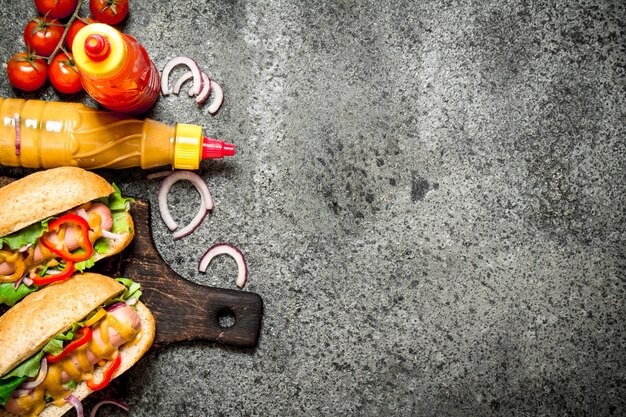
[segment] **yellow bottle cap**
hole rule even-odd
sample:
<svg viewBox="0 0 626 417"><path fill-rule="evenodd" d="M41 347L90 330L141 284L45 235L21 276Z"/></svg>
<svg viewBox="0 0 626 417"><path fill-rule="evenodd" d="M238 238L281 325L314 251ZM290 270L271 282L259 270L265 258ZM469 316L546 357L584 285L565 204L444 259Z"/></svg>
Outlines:
<svg viewBox="0 0 626 417"><path fill-rule="evenodd" d="M202 128L196 125L184 124L176 124L175 135L174 162L173 167L175 169L187 169L191 170L198 169L202 158L202 147L203 141Z"/></svg>
<svg viewBox="0 0 626 417"><path fill-rule="evenodd" d="M72 50L75 61L80 71L85 73L90 76L98 78L107 78L116 74L125 65L127 54L127 48L121 33L114 28L108 25L100 23L95 23L83 27L76 35L72 45Z"/></svg>

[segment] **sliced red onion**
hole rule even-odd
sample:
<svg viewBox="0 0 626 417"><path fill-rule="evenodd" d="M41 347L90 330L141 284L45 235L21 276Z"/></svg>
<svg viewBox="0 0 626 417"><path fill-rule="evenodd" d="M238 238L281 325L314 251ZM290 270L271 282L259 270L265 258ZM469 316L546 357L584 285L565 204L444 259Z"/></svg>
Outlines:
<svg viewBox="0 0 626 417"><path fill-rule="evenodd" d="M205 205L204 200L201 200L200 208L198 212L190 222L189 224L173 233L172 237L175 241L185 237L194 232L199 226L202 222L206 216L208 212Z"/></svg>
<svg viewBox="0 0 626 417"><path fill-rule="evenodd" d="M87 221L89 220L89 216L86 210L82 208L81 208L76 211L76 214L82 218Z"/></svg>
<svg viewBox="0 0 626 417"><path fill-rule="evenodd" d="M84 417L84 413L82 403L75 395L71 394L64 398L64 400L70 404L75 408L77 413L77 417Z"/></svg>
<svg viewBox="0 0 626 417"><path fill-rule="evenodd" d="M106 405L108 404L115 405L125 411L129 411L129 405L121 401L115 400L102 400L95 405L91 411L89 415L89 417L95 417L97 412L102 405Z"/></svg>
<svg viewBox="0 0 626 417"><path fill-rule="evenodd" d="M206 73L202 72L201 74L203 79L203 87L200 93L196 96L195 100L198 105L202 105L207 99L209 96L211 92L212 88L211 89L212 84L211 80Z"/></svg>
<svg viewBox="0 0 626 417"><path fill-rule="evenodd" d="M128 299L127 299L125 303L126 305L131 306L135 305L137 302L138 301L136 297L132 297Z"/></svg>
<svg viewBox="0 0 626 417"><path fill-rule="evenodd" d="M28 287L32 286L33 284L33 280L30 278L25 276L24 278L23 276L23 283Z"/></svg>
<svg viewBox="0 0 626 417"><path fill-rule="evenodd" d="M18 388L20 389L17 389L10 395L14 398L19 398L23 396L32 394L33 390L34 389L26 389Z"/></svg>
<svg viewBox="0 0 626 417"><path fill-rule="evenodd" d="M220 84L211 79L211 87L214 92L214 98L209 107L207 111L211 114L215 114L218 111L222 104L224 98L223 91Z"/></svg>
<svg viewBox="0 0 626 417"><path fill-rule="evenodd" d="M193 73L190 71L180 77L175 84L172 90L172 94L178 95L183 84L193 77ZM192 84L191 91L193 95L193 86Z"/></svg>
<svg viewBox="0 0 626 417"><path fill-rule="evenodd" d="M14 116L13 121L15 128L15 132L16 136L15 141L15 153L18 157L21 153L21 134L20 117L19 113L15 113Z"/></svg>
<svg viewBox="0 0 626 417"><path fill-rule="evenodd" d="M13 289L16 290L18 289L20 285L23 281L25 277L26 276L23 276L16 281L15 282L13 286Z"/></svg>
<svg viewBox="0 0 626 417"><path fill-rule="evenodd" d="M102 229L102 237L114 240L120 239L122 236L122 235L114 233L111 232L104 229Z"/></svg>
<svg viewBox="0 0 626 417"><path fill-rule="evenodd" d="M208 187L202 178L194 172L181 170L182 171L175 171L164 179L161 184L158 194L159 211L164 222L171 232L178 228L176 221L172 217L167 204L167 196L173 184L181 180L186 180L191 182L201 196L201 205L198 213L190 223L190 224L176 233L174 237L176 240L188 235L196 229L205 217L207 212L213 208L213 201Z"/></svg>
<svg viewBox="0 0 626 417"><path fill-rule="evenodd" d="M198 268L198 271L204 273L212 259L217 256L223 254L228 255L235 259L238 268L238 272L236 280L236 285L241 288L243 288L247 280L248 272L247 266L244 255L239 249L232 245L225 243L219 243L210 247L201 258Z"/></svg>
<svg viewBox="0 0 626 417"><path fill-rule="evenodd" d="M113 304L106 308L107 312L110 312L116 310L121 307L126 306L126 303L121 301Z"/></svg>
<svg viewBox="0 0 626 417"><path fill-rule="evenodd" d="M35 380L22 383L20 388L26 389L28 390L33 389L40 385L44 380L47 374L48 370L48 363L45 357L40 361L40 369L36 379Z"/></svg>
<svg viewBox="0 0 626 417"><path fill-rule="evenodd" d="M153 173L147 175L147 179L152 180L156 179L160 179L164 177L168 176L173 172L175 171L171 170L169 171L161 171Z"/></svg>
<svg viewBox="0 0 626 417"><path fill-rule="evenodd" d="M29 250L32 245L32 243L30 243L26 245L19 248L18 251L18 252L23 253Z"/></svg>
<svg viewBox="0 0 626 417"><path fill-rule="evenodd" d="M169 81L169 75L173 68L179 65L186 65L191 71L194 79L193 90L195 95L199 94L202 88L202 79L200 67L198 65L194 60L188 57L179 56L172 59L166 63L161 75L161 86L163 95L167 95L171 92L168 85Z"/></svg>

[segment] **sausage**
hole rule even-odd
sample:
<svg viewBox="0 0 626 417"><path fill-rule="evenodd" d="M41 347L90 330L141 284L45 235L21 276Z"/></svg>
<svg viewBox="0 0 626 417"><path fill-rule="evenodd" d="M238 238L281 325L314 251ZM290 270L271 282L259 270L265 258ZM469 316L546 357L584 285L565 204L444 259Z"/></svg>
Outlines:
<svg viewBox="0 0 626 417"><path fill-rule="evenodd" d="M130 324L134 330L138 330L140 326L140 319L136 312L130 306L124 306L107 313L115 317L118 321ZM109 327L109 342L113 347L117 348L127 342L113 327ZM100 347L104 344L100 335L100 328L97 327L93 330L92 341L91 343L97 343ZM85 352L90 363L93 365L100 361L102 358L97 357L88 347ZM61 380L63 384L67 382L71 379L64 370L61 374ZM76 351L70 355L70 356L75 366L80 369L76 355Z"/></svg>
<svg viewBox="0 0 626 417"><path fill-rule="evenodd" d="M129 306L125 305L107 313L113 316L119 321L123 323L130 324L135 331L139 330L140 326L140 320L138 314ZM7 401L4 407L10 413L17 415L21 415L31 410L23 410L18 403L18 397L12 395ZM109 329L109 343L117 349L122 345L128 341L123 339L121 335L111 326ZM98 363L102 358L97 357L88 347L85 350L87 358L91 365ZM93 331L92 339L89 343L97 343L102 346L102 341L99 327L96 327ZM65 371L61 371L61 385L68 382L72 379ZM77 358L77 352L70 353L70 358L77 369L80 369ZM34 395L34 392L26 395Z"/></svg>
<svg viewBox="0 0 626 417"><path fill-rule="evenodd" d="M101 227L105 230L110 231L113 225L112 211L103 203L93 203L87 211L88 214L94 212L99 214L101 218Z"/></svg>
<svg viewBox="0 0 626 417"><path fill-rule="evenodd" d="M87 210L87 214L94 212L100 215L101 219L101 228L108 231L112 229L113 222L111 210L104 204L100 203L95 203ZM64 241L67 248L71 251L79 247L77 234L74 227L68 227L66 231ZM15 271L14 264L7 262L0 262L0 275L10 275ZM33 264L36 265L40 263L43 258L42 245L38 242L34 249L33 260ZM50 235L51 240L54 241L56 237L56 232L51 232Z"/></svg>
<svg viewBox="0 0 626 417"><path fill-rule="evenodd" d="M10 275L14 273L15 271L15 269L12 263L5 262L1 262L3 263L0 263L0 275Z"/></svg>

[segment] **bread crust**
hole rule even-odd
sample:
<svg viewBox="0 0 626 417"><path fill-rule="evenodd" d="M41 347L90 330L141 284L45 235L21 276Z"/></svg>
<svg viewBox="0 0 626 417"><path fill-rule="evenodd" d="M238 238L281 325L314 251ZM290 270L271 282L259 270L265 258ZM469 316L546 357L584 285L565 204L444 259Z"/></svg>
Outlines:
<svg viewBox="0 0 626 417"><path fill-rule="evenodd" d="M112 185L98 175L80 168L70 167L63 167L37 172L15 181L0 189L0 237L14 232L49 217L66 211L90 201L109 195L115 191ZM117 254L127 247L134 237L134 224L131 214L126 212L126 221L131 231L124 234L118 239L109 239L109 250L105 253L94 253L95 261Z"/></svg>
<svg viewBox="0 0 626 417"><path fill-rule="evenodd" d="M110 183L95 173L76 167L60 167L43 171L39 171L15 181L0 189L0 205L2 209L0 213L0 238L49 217L63 212L93 200L110 195L115 190Z"/></svg>
<svg viewBox="0 0 626 417"><path fill-rule="evenodd" d="M119 350L121 357L121 362L120 366L111 378L116 378L134 365L150 348L155 338L156 325L154 317L146 306L138 301L134 307L140 319L141 329L135 340L127 345L122 345ZM102 297L93 297L105 293L112 295L107 300L121 294L125 287L113 279L102 275L91 273L85 273L74 277L65 282L71 282L72 291L77 290L79 287L87 291L77 298L87 298L91 299L85 304L89 304ZM74 407L67 403L62 406L49 405L38 415L42 417L60 417ZM93 392L84 381L79 383L73 393L79 400L83 400ZM60 283L51 285L48 288L33 294L51 294L56 297L59 290L66 291L70 289ZM80 320L101 303L94 307L82 317L78 319L70 314L65 314L68 320L61 331L66 330L74 322ZM109 366L108 361L106 365L97 367L94 372L94 380L98 381L102 379L104 370ZM14 415L0 408L0 417L13 417ZM58 310L59 303L57 299L57 303L48 304L55 307L47 310ZM26 299L15 307L24 305ZM64 310L67 303L61 303ZM50 301L46 296L43 301ZM28 321L26 317L22 316L24 321ZM17 313L22 313L21 308ZM0 320L4 320L5 314ZM14 316L11 320L17 320ZM117 285L122 286L120 290Z"/></svg>

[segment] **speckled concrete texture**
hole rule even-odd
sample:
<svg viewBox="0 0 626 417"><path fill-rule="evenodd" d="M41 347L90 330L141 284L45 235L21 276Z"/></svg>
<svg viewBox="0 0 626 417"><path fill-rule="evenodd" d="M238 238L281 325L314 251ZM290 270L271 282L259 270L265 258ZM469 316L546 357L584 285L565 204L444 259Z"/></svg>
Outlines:
<svg viewBox="0 0 626 417"><path fill-rule="evenodd" d="M174 243L156 212L157 182L147 180L143 171L101 172L129 194L152 201L154 236L163 258L182 276L202 284L234 289L234 261L218 259L207 274L196 273L196 261L208 246L221 240L235 244L247 255L251 280L244 290L261 294L266 305L259 348L243 351L205 343L175 345L150 352L125 380L132 416L603 416L626 415L626 12L623 0L389 1L131 1L130 16L121 28L142 41L159 69L174 55L192 55L224 88L226 100L221 111L212 118L185 96L162 97L149 116L165 123L184 122L204 125L207 134L233 141L239 149L235 158L204 164L203 174L215 198L215 209L196 234ZM21 30L34 9L30 3L1 0L0 58L3 62L22 49ZM192 219L198 198L192 188L178 183L169 202L180 222ZM0 95L94 103L83 95L57 97L50 86L34 94L21 94L0 77ZM101 415L124 415L111 409Z"/></svg>

